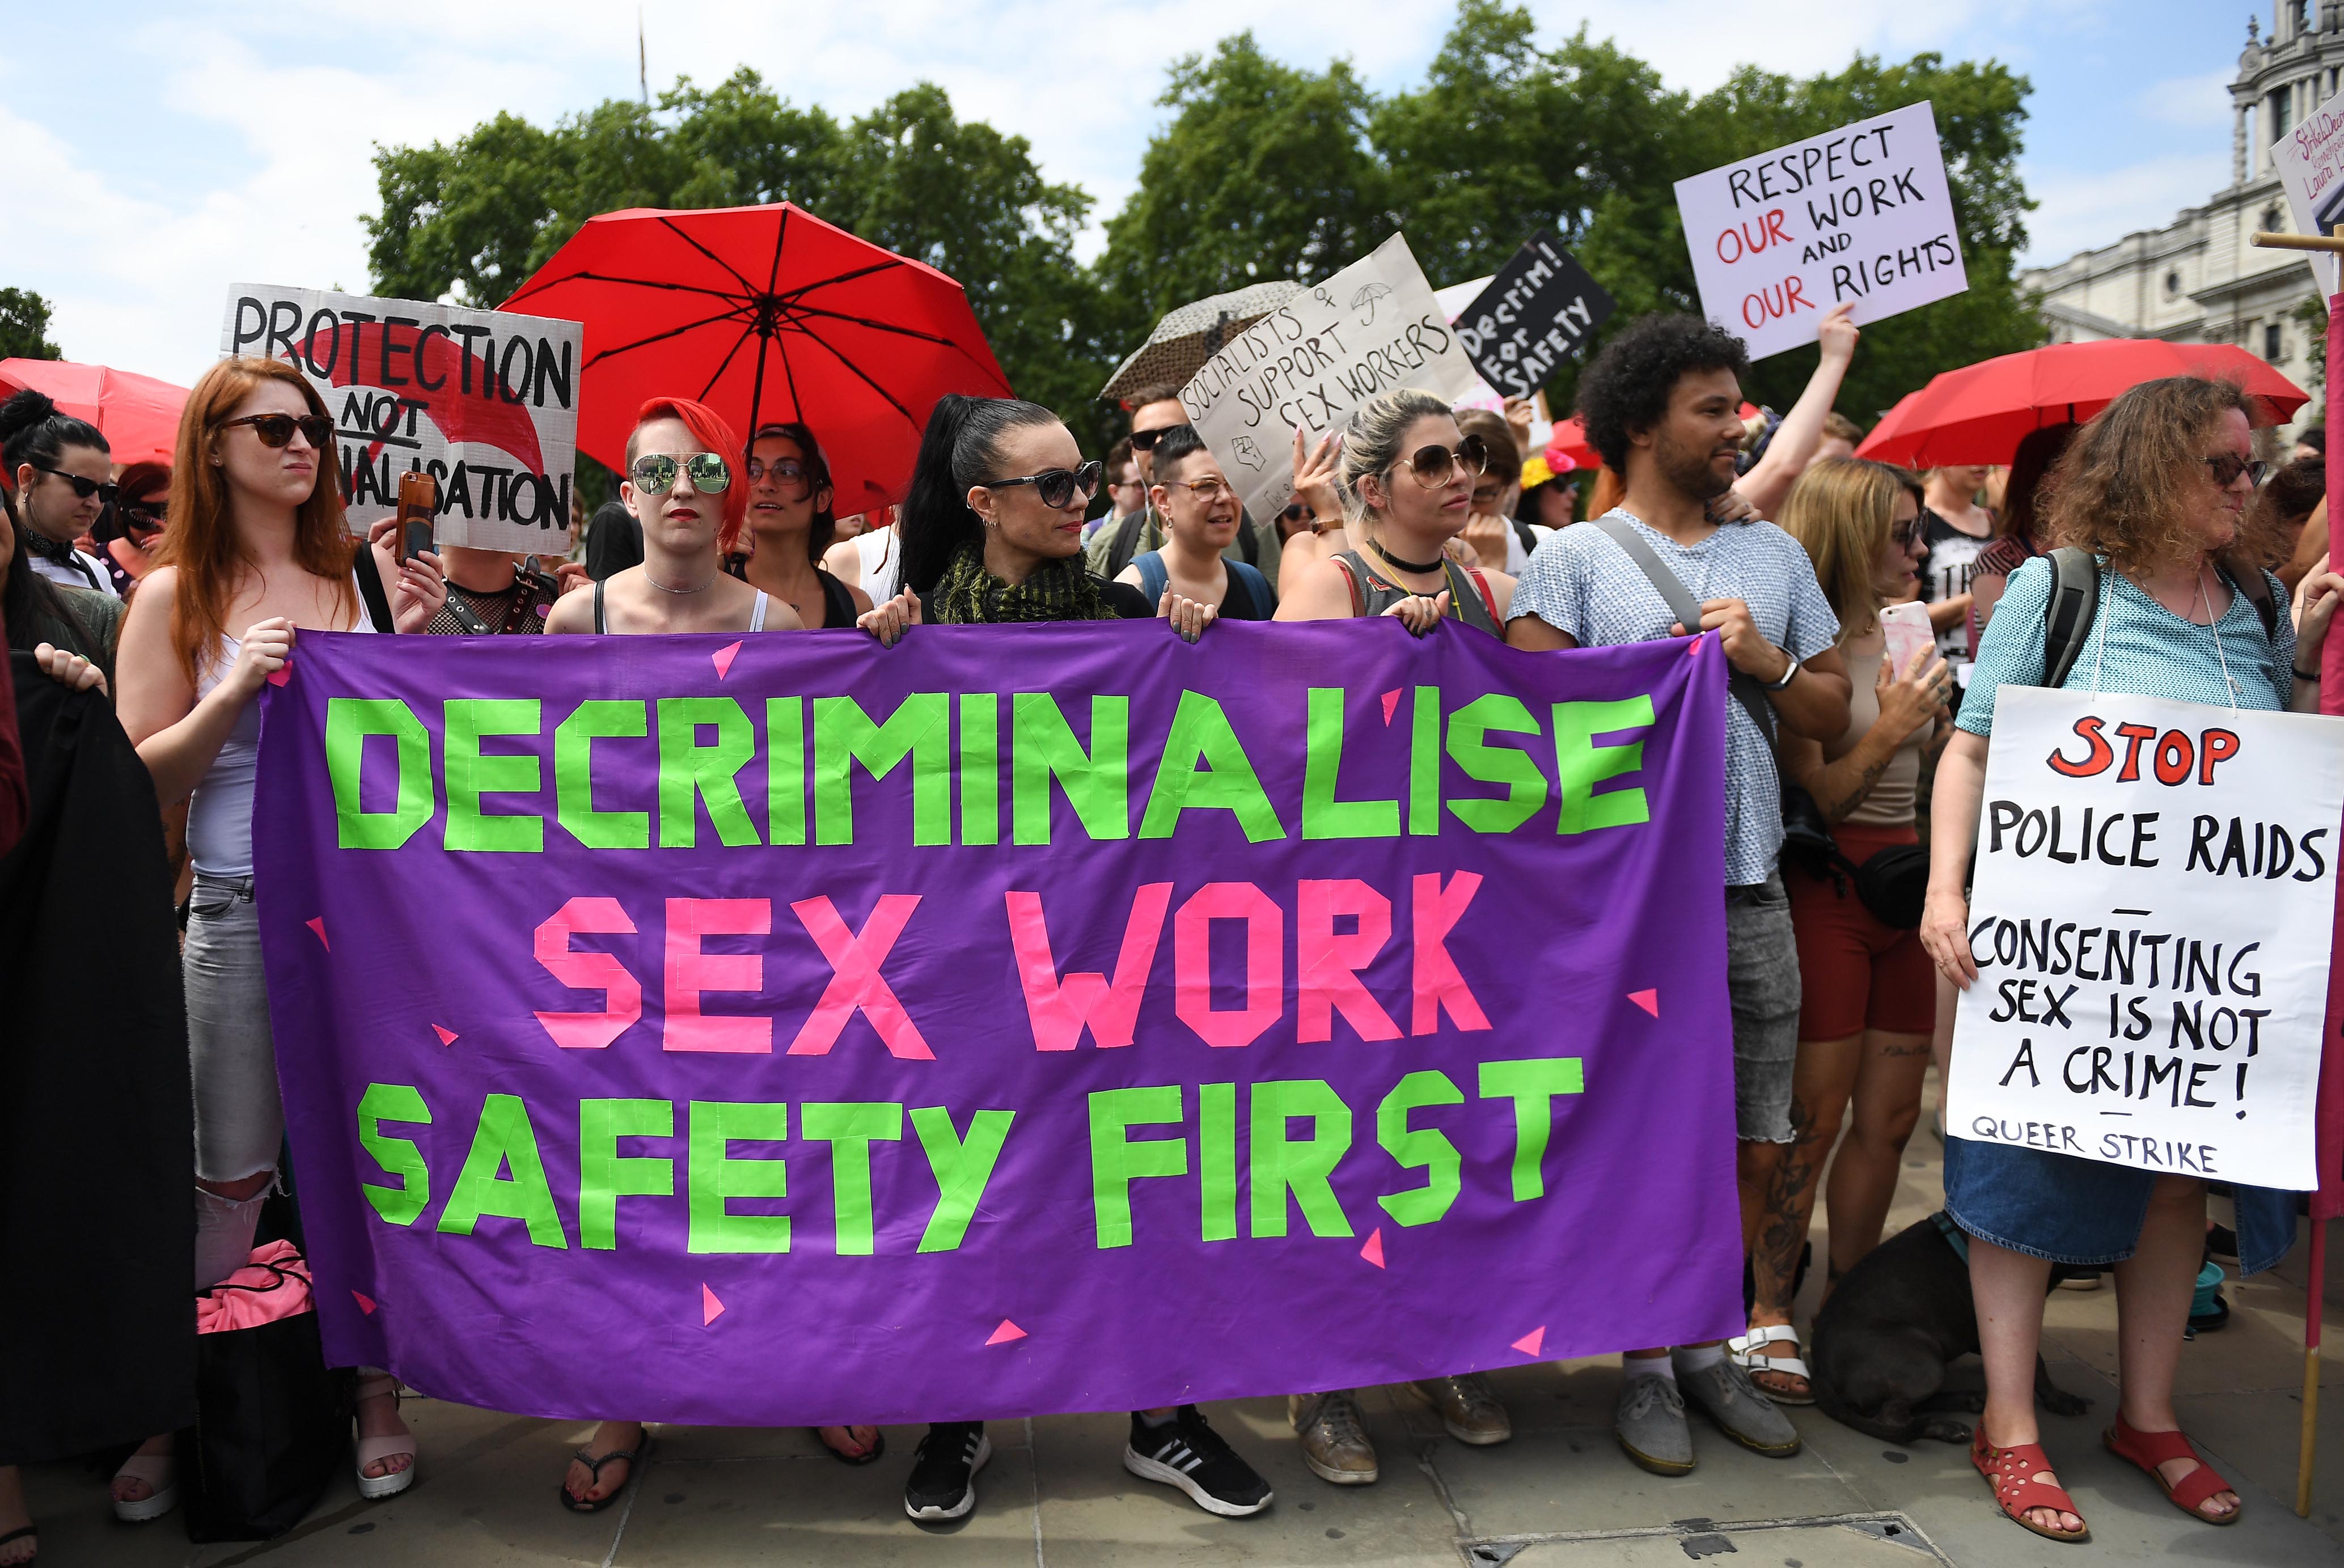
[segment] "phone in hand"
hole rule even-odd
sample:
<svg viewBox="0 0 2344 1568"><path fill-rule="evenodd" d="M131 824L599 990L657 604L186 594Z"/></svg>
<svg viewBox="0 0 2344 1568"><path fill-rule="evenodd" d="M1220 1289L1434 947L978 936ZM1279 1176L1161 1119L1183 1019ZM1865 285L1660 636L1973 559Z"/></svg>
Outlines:
<svg viewBox="0 0 2344 1568"><path fill-rule="evenodd" d="M1885 658L1891 671L1890 679L1903 679L1909 674L1913 659L1922 648L1935 648L1936 638L1926 605L1917 601L1883 606L1879 615L1885 643Z"/></svg>
<svg viewBox="0 0 2344 1568"><path fill-rule="evenodd" d="M437 480L427 471L414 470L400 476L397 512L401 562L411 559L418 554L434 549L437 499Z"/></svg>

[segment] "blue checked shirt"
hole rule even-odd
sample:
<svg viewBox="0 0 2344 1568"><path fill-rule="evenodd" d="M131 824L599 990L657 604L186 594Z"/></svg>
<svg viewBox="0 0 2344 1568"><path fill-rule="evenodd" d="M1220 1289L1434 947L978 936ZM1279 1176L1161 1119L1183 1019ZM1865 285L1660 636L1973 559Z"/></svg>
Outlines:
<svg viewBox="0 0 2344 1568"><path fill-rule="evenodd" d="M1735 598L1746 602L1758 632L1802 663L1835 645L1841 629L1802 547L1775 525L1759 520L1726 525L1695 546L1684 547L1619 508L1610 515L1630 521L1697 601ZM1511 600L1510 616L1535 615L1589 648L1666 638L1677 618L1632 560L1601 529L1583 522L1566 528L1540 545L1523 573ZM1771 746L1739 703L1727 701L1725 879L1729 886L1762 883L1773 872L1783 837L1779 777Z"/></svg>

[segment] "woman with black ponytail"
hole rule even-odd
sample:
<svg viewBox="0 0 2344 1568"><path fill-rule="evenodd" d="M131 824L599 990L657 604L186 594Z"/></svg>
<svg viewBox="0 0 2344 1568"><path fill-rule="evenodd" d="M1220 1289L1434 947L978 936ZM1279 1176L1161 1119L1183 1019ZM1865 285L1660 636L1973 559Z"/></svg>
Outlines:
<svg viewBox="0 0 2344 1568"><path fill-rule="evenodd" d="M1102 464L1084 461L1072 434L1051 411L1027 401L950 396L939 401L928 421L900 522L904 582L919 619L952 624L1013 624L1158 617L1193 644L1217 612L1167 589L1153 608L1137 588L1093 576L1084 559L1081 534L1086 506L1101 482ZM1124 1466L1137 1476L1178 1487L1207 1512L1229 1517L1258 1513L1272 1501L1269 1485L1211 1429L1195 1405L1133 1412ZM904 1496L906 1513L924 1523L962 1518L975 1506L974 1478L993 1452L982 1422L934 1423L918 1447Z"/></svg>
<svg viewBox="0 0 2344 1568"><path fill-rule="evenodd" d="M108 442L95 426L65 413L45 395L26 387L0 405L0 464L15 494L14 510L23 531L19 542L34 571L57 583L117 597L101 560L74 548L73 540L87 533L115 496Z"/></svg>

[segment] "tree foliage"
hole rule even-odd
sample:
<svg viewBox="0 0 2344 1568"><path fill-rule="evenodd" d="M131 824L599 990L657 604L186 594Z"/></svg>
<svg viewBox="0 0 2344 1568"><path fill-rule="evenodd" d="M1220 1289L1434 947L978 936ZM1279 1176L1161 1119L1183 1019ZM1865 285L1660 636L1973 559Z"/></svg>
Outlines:
<svg viewBox="0 0 2344 1568"><path fill-rule="evenodd" d="M47 338L52 308L48 299L35 292L10 287L0 287L0 358L61 359L62 350Z"/></svg>
<svg viewBox="0 0 2344 1568"><path fill-rule="evenodd" d="M1420 85L1379 97L1340 59L1318 70L1271 59L1248 32L1173 63L1160 103L1171 115L1144 153L1137 191L1105 224L1105 249L1090 267L1074 259L1091 197L1043 177L1025 140L958 118L943 89L922 83L850 123L783 99L747 69L710 89L682 79L652 107L613 99L543 129L501 114L453 144L377 149L381 214L369 221L376 288L392 294L492 304L507 296L595 213L632 206L696 207L791 200L875 243L929 262L961 281L1012 385L1066 416L1088 444L1106 438L1116 420L1091 400L1108 372L1167 309L1264 278L1322 278L1400 229L1436 286L1487 274L1541 227L1561 236L1620 302L1619 322L1648 310L1699 308L1672 182L1746 156L1925 99L1934 105L1964 246L1969 292L1869 326L1840 403L1864 424L1937 371L2041 342L2041 327L2011 277L2030 203L2016 174L2028 83L1998 63L1855 56L1843 71L1803 79L1746 68L1702 95L1668 90L1653 67L1581 32L1542 47L1527 8L1496 0L1462 0ZM1762 360L1747 390L1785 407L1814 367L1810 348ZM1566 364L1548 390L1557 408L1568 407L1576 368Z"/></svg>

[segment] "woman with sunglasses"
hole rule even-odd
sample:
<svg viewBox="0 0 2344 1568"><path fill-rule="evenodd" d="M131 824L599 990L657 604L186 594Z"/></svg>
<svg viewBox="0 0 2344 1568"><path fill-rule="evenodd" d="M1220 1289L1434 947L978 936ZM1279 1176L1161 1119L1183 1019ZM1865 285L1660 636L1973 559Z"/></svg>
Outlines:
<svg viewBox="0 0 2344 1568"><path fill-rule="evenodd" d="M1448 404L1431 394L1404 387L1372 397L1355 409L1341 446L1337 476L1346 508L1346 547L1304 571L1278 608L1278 620L1313 620L1371 615L1392 615L1420 637L1447 617L1500 637L1514 585L1511 577L1460 565L1446 550L1471 517L1473 484L1489 463L1486 445L1477 437L1463 436Z"/></svg>
<svg viewBox="0 0 2344 1568"><path fill-rule="evenodd" d="M74 540L88 532L116 497L108 442L95 426L60 411L47 396L27 387L0 404L0 461L15 495L15 509L32 570L56 583L120 597L99 558L75 548Z"/></svg>
<svg viewBox="0 0 2344 1568"><path fill-rule="evenodd" d="M98 548L96 557L116 594L126 601L136 584L152 569L154 553L159 545L166 519L171 476L168 465L144 461L126 466L118 479L116 504L102 510L89 535Z"/></svg>
<svg viewBox="0 0 2344 1568"><path fill-rule="evenodd" d="M1101 483L1102 464L1083 461L1074 436L1050 410L1025 401L948 395L938 402L926 426L901 521L904 583L916 596L922 619L962 626L1157 618L1192 644L1216 618L1215 609L1167 589L1153 607L1137 588L1096 577L1086 567L1081 539L1084 514ZM1235 1517L1258 1513L1272 1501L1268 1484L1213 1431L1195 1405L1133 1412L1123 1463L1136 1476L1177 1487L1210 1513ZM933 1423L916 1451L903 1503L914 1521L938 1523L965 1517L975 1503L975 1477L993 1453L983 1422Z"/></svg>
<svg viewBox="0 0 2344 1568"><path fill-rule="evenodd" d="M834 577L820 564L837 534L833 510L834 492L827 464L810 429L795 422L762 425L752 439L746 465L748 483L747 532L753 548L746 556L728 555L727 568L794 608L805 627L824 628L852 628L874 606L868 593Z"/></svg>
<svg viewBox="0 0 2344 1568"><path fill-rule="evenodd" d="M401 565L384 544L354 545L347 536L331 420L315 389L287 363L234 358L217 363L198 380L183 410L175 452L170 531L126 618L119 658L118 714L167 809L187 800L187 841L195 878L184 951L185 990L196 1120L196 1289L206 1289L245 1264L263 1201L275 1181L284 1126L255 907L251 833L260 687L289 660L299 630L420 632L446 597L436 558L423 554ZM357 1481L362 1496L388 1496L412 1484L415 1444L397 1413L395 1382L386 1374L360 1368ZM116 1514L131 1522L158 1517L176 1503L170 1437L153 1439L116 1473Z"/></svg>

